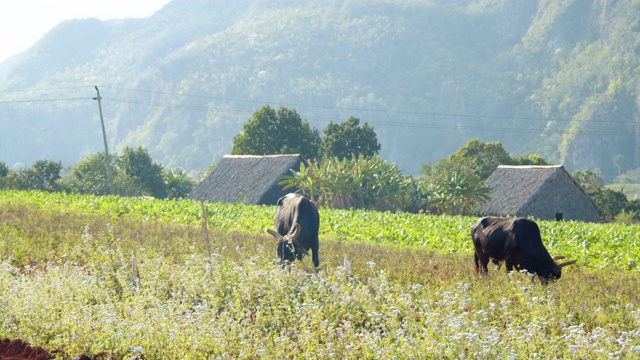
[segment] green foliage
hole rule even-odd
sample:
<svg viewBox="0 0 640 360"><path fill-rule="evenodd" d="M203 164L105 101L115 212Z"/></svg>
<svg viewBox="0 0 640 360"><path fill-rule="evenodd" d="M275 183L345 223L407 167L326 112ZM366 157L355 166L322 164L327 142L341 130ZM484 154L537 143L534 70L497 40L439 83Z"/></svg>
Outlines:
<svg viewBox="0 0 640 360"><path fill-rule="evenodd" d="M178 169L175 169L168 172L165 177L165 183L168 189L169 193L168 199L177 199L186 198L195 186L195 182L189 178L186 172Z"/></svg>
<svg viewBox="0 0 640 360"><path fill-rule="evenodd" d="M499 165L526 161L542 163L547 162L534 154L527 158L523 157L512 159L503 147L500 142L485 143L478 139L472 139L447 159L441 159L434 164L427 163L422 166L421 176L419 180L419 188L422 193L422 208L431 213L462 214L467 215L473 213L481 204L489 199L490 188L484 186L484 182Z"/></svg>
<svg viewBox="0 0 640 360"><path fill-rule="evenodd" d="M468 169L472 176L482 180L486 179L494 172L498 165L510 164L512 160L507 151L505 150L500 142L493 142L485 143L478 139L473 139L469 141L455 153L450 156L449 160L460 167Z"/></svg>
<svg viewBox="0 0 640 360"><path fill-rule="evenodd" d="M409 200L410 191L408 186L409 180L402 175L398 167L377 157L366 158L362 155L356 158L324 158L320 165L311 163L307 166L302 164L299 172L292 171L290 175L284 175L278 185L284 185L285 190L296 186L299 192L313 199L317 198L318 204L338 209L369 209L383 211L396 211L404 208Z"/></svg>
<svg viewBox="0 0 640 360"><path fill-rule="evenodd" d="M10 171L5 162L0 162L0 178L5 177L9 174L9 170Z"/></svg>
<svg viewBox="0 0 640 360"><path fill-rule="evenodd" d="M343 123L337 124L331 121L324 130L324 136L321 142L320 151L322 158L327 158L332 157L340 159L357 157L361 155L367 158L377 155L381 147L377 140L377 136L373 127L365 122L362 126L359 125L360 119L355 117L351 117Z"/></svg>
<svg viewBox="0 0 640 360"><path fill-rule="evenodd" d="M303 194L314 202L318 201L317 197L322 190L319 188L321 179L319 179L316 164L309 162L308 167L304 162L300 162L300 171L290 170L290 174L283 175L277 185L283 186L282 190L288 190L296 187L298 193Z"/></svg>
<svg viewBox="0 0 640 360"><path fill-rule="evenodd" d="M617 223L628 225L632 225L637 223L640 219L639 213L640 212L631 210L632 211L627 211L623 208L614 218L614 222Z"/></svg>
<svg viewBox="0 0 640 360"><path fill-rule="evenodd" d="M121 155L117 157L115 162L118 169L118 175L114 186L117 193L126 196L135 196L146 195L158 198L163 198L167 197L167 184L165 184L164 173L162 166L154 162L151 158L147 150L141 147L134 149L125 146Z"/></svg>
<svg viewBox="0 0 640 360"><path fill-rule="evenodd" d="M312 273L307 259L282 272L263 227L272 227L273 207L220 204L207 204L213 260L209 260L200 226L199 202L67 195L57 193L8 191L0 193L0 291L3 295L1 331L3 338L20 338L68 357L159 358L404 358L635 358L640 342L636 336L639 304L638 239L637 226L540 221L542 236L552 254L563 254L579 260L578 264L564 269L561 280L543 287L528 275L491 269L487 277L477 277L473 270L473 254L469 233L473 218L321 209L321 273ZM345 254L351 262L351 271L342 267Z"/></svg>
<svg viewBox="0 0 640 360"><path fill-rule="evenodd" d="M511 159L509 165L517 165L521 166L526 165L539 165L541 166L552 165L545 159L536 154L532 154L528 156L520 156L512 158Z"/></svg>
<svg viewBox="0 0 640 360"><path fill-rule="evenodd" d="M61 177L62 166L61 162L57 162L44 160L38 160L33 164L31 168L24 168L14 172L5 167L5 170L0 169L7 175L0 177L0 188L28 190L58 191L62 190Z"/></svg>
<svg viewBox="0 0 640 360"><path fill-rule="evenodd" d="M453 215L468 215L474 213L478 206L490 199L489 195L492 189L486 186L482 180L469 175L454 172L449 179L443 182L435 184L434 188L428 188L423 192L433 198L433 202L439 213Z"/></svg>
<svg viewBox="0 0 640 360"><path fill-rule="evenodd" d="M604 180L599 172L591 170L579 170L572 173L572 177L587 193L595 191L604 187Z"/></svg>
<svg viewBox="0 0 640 360"><path fill-rule="evenodd" d="M4 162L0 162L0 190L11 189L19 189L16 177L14 172L8 168Z"/></svg>
<svg viewBox="0 0 640 360"><path fill-rule="evenodd" d="M104 195L113 193L123 196L151 196L159 198L164 198L168 196L169 189L165 181L164 168L152 160L147 150L141 147L134 149L126 147L121 154L110 154L112 182L110 187L107 175L104 153L96 153L87 157L82 161L72 166L70 177L68 181L70 190L82 194ZM185 182L183 188L177 190L183 192L190 188L185 177L181 177L177 174L172 174L172 181L180 180ZM175 179L173 175L177 175L180 179ZM172 185L180 185L176 183Z"/></svg>
<svg viewBox="0 0 640 360"><path fill-rule="evenodd" d="M71 167L70 179L69 179L71 190L78 193L83 194L106 195L112 192L108 179L104 152L91 155ZM112 177L119 178L118 173L118 169L114 166L115 162L115 154L110 154L111 167Z"/></svg>
<svg viewBox="0 0 640 360"><path fill-rule="evenodd" d="M599 188L586 192L598 206L602 212L602 216L605 221L613 221L616 216L628 206L628 200L625 194L621 192L606 188Z"/></svg>
<svg viewBox="0 0 640 360"><path fill-rule="evenodd" d="M265 104L262 108L253 113L251 119L244 124L242 132L234 136L231 153L235 155L263 155L300 153L303 157L314 159L318 156L320 140L318 129L311 129L307 120L303 121L296 111L283 106L276 110Z"/></svg>
<svg viewBox="0 0 640 360"><path fill-rule="evenodd" d="M620 220L626 219L625 214L621 214L622 211L632 211L631 205L626 196L623 192L604 187L602 176L598 172L590 170L581 170L573 173L572 176L598 206L602 213L603 220L608 221L614 221L620 213Z"/></svg>

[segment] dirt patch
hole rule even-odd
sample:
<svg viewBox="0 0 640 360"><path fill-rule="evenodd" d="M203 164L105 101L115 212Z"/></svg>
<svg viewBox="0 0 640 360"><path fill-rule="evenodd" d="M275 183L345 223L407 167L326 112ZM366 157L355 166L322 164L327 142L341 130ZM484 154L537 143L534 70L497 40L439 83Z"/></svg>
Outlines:
<svg viewBox="0 0 640 360"><path fill-rule="evenodd" d="M20 339L14 340L4 339L0 344L0 360L43 360L52 359L54 356L47 351L39 347L34 348Z"/></svg>
<svg viewBox="0 0 640 360"><path fill-rule="evenodd" d="M33 348L27 343L19 339L9 340L11 339L5 339L0 342L0 360L44 360L53 359L55 355L40 347ZM117 358L110 357L105 353L101 353L93 356L81 355L76 357L73 359L84 360L91 360L114 359ZM70 357L57 349L52 352L65 358L69 358Z"/></svg>

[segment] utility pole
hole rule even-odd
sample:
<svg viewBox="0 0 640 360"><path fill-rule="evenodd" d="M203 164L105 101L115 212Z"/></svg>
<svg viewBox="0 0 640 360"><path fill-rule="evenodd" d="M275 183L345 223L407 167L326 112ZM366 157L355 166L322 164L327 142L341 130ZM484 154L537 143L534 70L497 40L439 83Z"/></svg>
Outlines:
<svg viewBox="0 0 640 360"><path fill-rule="evenodd" d="M99 111L102 129L103 137L105 152L105 162L106 166L109 194L112 194L112 179L111 172L110 159L109 155L106 135L103 117L101 105L101 98L98 87L94 86L97 93L97 97L93 98L93 100L97 100L98 104Z"/></svg>

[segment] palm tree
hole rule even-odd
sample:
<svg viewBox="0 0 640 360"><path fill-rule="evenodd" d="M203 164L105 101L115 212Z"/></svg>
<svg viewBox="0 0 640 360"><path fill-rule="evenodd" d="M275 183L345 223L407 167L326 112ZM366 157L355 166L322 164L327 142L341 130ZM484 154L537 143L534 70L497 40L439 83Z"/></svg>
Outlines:
<svg viewBox="0 0 640 360"><path fill-rule="evenodd" d="M196 183L188 177L187 172L176 169L168 172L165 176L165 183L167 186L169 193L169 199L175 199L184 198L190 193Z"/></svg>
<svg viewBox="0 0 640 360"><path fill-rule="evenodd" d="M483 181L471 175L465 174L456 171L442 183L436 185L433 191L436 199L436 203L444 213L452 214L468 215L474 207L488 200L491 188L484 186Z"/></svg>
<svg viewBox="0 0 640 360"><path fill-rule="evenodd" d="M300 171L297 172L293 170L290 171L291 175L285 175L281 176L281 181L277 183L278 187L284 185L283 190L287 190L293 188L297 188L297 192L309 198L312 202L316 201L315 197L319 192L318 186L314 180L316 178L315 171L316 166L309 160L309 164L307 167L302 161L300 164Z"/></svg>

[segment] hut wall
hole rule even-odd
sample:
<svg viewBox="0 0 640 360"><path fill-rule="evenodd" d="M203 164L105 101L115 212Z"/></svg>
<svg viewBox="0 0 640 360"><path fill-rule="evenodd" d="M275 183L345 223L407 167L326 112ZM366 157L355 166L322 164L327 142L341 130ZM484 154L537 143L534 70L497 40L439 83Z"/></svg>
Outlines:
<svg viewBox="0 0 640 360"><path fill-rule="evenodd" d="M556 214L562 214L563 220L575 220L589 222L599 222L599 215L597 209L586 194L575 183L565 171L559 170L551 175L542 185L536 193L520 210L518 215L527 216L533 216L540 219L549 220L556 220Z"/></svg>

